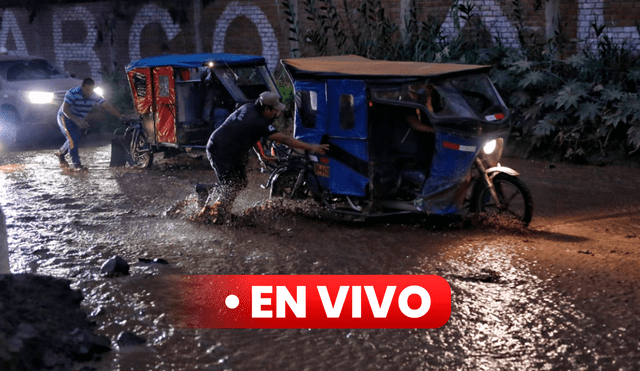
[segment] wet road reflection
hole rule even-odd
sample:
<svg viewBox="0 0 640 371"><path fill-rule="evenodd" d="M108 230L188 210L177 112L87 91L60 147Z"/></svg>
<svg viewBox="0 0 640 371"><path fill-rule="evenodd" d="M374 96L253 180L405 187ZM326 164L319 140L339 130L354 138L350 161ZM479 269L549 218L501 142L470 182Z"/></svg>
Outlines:
<svg viewBox="0 0 640 371"><path fill-rule="evenodd" d="M13 273L31 272L73 279L73 287L82 290L87 313L101 309L94 317L100 332L113 340L123 330L134 332L147 340L146 344L113 349L100 360L86 364L99 370L414 370L449 369L472 370L584 370L637 369L640 365L640 336L637 316L618 312L615 321L605 324L587 313L569 297L549 288L552 275L543 276L532 261L524 261L518 251L530 248L525 239L505 240L499 238L503 232L442 228L415 222L344 223L309 209L307 205L260 207L233 226L210 226L188 220L195 209L194 184L210 178L212 174L200 160L163 162L148 170L109 167L110 146L100 144L81 153L90 170L86 173L62 172L50 150L7 153L0 161L0 204L6 215ZM175 274L437 274L445 278L452 287L452 316L442 329L415 330L188 330L175 328L166 311L174 299L167 290L167 276ZM115 254L124 257L131 265L131 275L113 278L101 276L100 265ZM263 175L253 172L259 179L241 196L235 210L239 213L268 195L257 186ZM169 264L151 263L156 257L166 260Z"/></svg>

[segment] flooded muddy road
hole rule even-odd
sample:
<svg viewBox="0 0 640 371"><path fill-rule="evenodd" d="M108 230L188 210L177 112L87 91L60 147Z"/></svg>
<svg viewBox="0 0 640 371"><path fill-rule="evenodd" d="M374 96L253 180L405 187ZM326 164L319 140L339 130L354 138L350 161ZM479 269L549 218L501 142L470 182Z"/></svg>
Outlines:
<svg viewBox="0 0 640 371"><path fill-rule="evenodd" d="M209 225L190 220L196 210L194 184L210 180L213 175L202 160L185 157L158 159L150 170L109 167L110 145L100 144L80 149L87 173L61 171L51 149L5 153L0 160L0 204L6 216L12 273L34 273L70 279L73 287L84 294L83 307L97 325L96 332L111 339L114 348L95 360L78 364L76 369L113 370L510 370L632 370L640 368L640 207L640 169L610 167L580 167L505 158L503 164L519 170L532 192L535 204L534 219L527 230L476 217L454 225L443 219L416 220L395 218L368 222L342 222L309 203L264 202L268 193L257 185L266 177L254 168L249 188L237 199L234 209L239 218L233 225ZM452 314L447 324L435 330L341 329L326 330L220 329L193 330L178 328L167 313L171 300L166 277L188 274L437 274L448 280L452 290ZM106 277L100 273L101 264L118 254L132 266L128 276ZM144 344L118 347L116 337L123 331L131 331L145 340Z"/></svg>

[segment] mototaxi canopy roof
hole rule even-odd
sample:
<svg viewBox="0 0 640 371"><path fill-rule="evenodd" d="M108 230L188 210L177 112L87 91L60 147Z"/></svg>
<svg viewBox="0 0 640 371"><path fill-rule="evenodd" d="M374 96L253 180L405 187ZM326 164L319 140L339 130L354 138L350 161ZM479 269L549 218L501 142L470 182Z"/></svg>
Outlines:
<svg viewBox="0 0 640 371"><path fill-rule="evenodd" d="M448 63L433 63L406 61L396 61L374 60L354 55L284 59L280 61L293 76L316 76L346 78L352 77L375 78L398 78L421 77L447 76L461 74L486 72L492 68L487 65L475 65Z"/></svg>
<svg viewBox="0 0 640 371"><path fill-rule="evenodd" d="M169 66L181 68L197 68L208 62L220 63L229 66L235 65L258 64L265 64L265 59L261 56L224 53L201 53L197 54L173 55L164 55L145 58L132 62L124 68L127 72L137 68L144 68L164 66Z"/></svg>

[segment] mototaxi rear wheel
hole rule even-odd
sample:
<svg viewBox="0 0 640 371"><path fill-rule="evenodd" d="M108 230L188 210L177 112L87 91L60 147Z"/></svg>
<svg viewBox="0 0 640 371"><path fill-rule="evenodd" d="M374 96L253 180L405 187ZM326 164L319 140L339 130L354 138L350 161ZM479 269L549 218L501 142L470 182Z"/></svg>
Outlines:
<svg viewBox="0 0 640 371"><path fill-rule="evenodd" d="M286 171L278 175L274 180L271 186L270 197L281 197L297 200L306 198L308 193L308 189L305 183L296 191L295 186L299 176L300 171Z"/></svg>
<svg viewBox="0 0 640 371"><path fill-rule="evenodd" d="M133 134L135 134L135 130L130 130L132 131L127 132L125 139L125 143L129 143L129 150L134 163L132 166L142 168L148 168L152 165L153 159L153 153L147 140L143 133L139 132L137 136Z"/></svg>
<svg viewBox="0 0 640 371"><path fill-rule="evenodd" d="M493 179L493 184L501 206L497 205L491 194L489 186L484 182L478 185L473 195L471 206L471 212L497 215L522 222L527 227L531 221L533 213L533 202L531 194L526 185L517 177L503 173L499 173Z"/></svg>

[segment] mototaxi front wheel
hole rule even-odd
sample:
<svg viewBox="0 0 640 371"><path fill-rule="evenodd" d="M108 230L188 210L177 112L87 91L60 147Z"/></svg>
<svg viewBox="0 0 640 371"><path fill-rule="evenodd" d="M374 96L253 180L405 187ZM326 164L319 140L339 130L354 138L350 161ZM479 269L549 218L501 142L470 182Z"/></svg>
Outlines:
<svg viewBox="0 0 640 371"><path fill-rule="evenodd" d="M500 203L500 207L495 201L492 196L488 184L482 182L476 189L473 196L471 207L471 212L499 215L511 219L517 220L528 226L531 221L533 213L533 202L531 194L526 185L517 177L503 173L501 173L493 177L493 184Z"/></svg>
<svg viewBox="0 0 640 371"><path fill-rule="evenodd" d="M142 168L149 168L153 161L153 153L147 140L144 134L138 132L138 135L134 135L136 131L132 130L127 133L125 139L125 143L129 143L129 151L134 163L132 166Z"/></svg>

